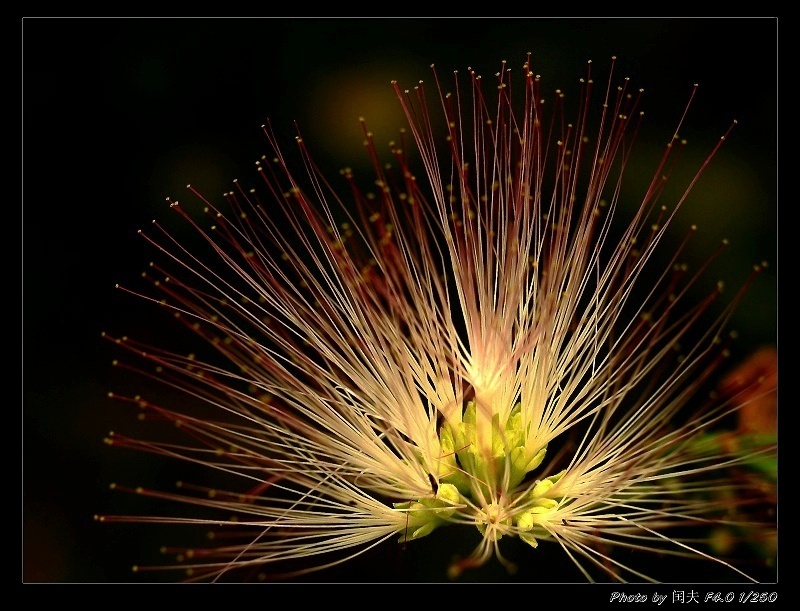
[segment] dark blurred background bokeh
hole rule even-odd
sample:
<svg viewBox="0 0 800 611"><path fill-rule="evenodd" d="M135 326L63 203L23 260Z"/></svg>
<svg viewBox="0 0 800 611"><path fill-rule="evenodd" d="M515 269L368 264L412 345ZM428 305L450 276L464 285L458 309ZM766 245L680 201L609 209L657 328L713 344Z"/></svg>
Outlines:
<svg viewBox="0 0 800 611"><path fill-rule="evenodd" d="M706 246L726 236L731 242L721 273L735 288L754 263L767 260L771 265L748 294L732 323L739 332L734 363L761 345L776 343L777 247L777 20L768 18L662 19L517 18L357 18L143 19L27 18L22 20L22 187L23 329L22 580L29 582L107 582L142 580L129 567L153 558L166 539L163 527L103 525L92 520L95 513L147 511L146 499L121 500L109 483L152 484L161 465L149 457L107 447L102 440L108 431L129 427L130 413L105 395L119 383L110 363L115 354L100 336L101 330L121 335L145 324L149 309L114 290L115 283L134 278L151 259L135 230L168 215L164 197L182 198L189 182L213 199L229 188L232 178L253 179L253 162L269 150L259 127L269 117L290 148L296 120L316 160L336 186L339 168L366 163L358 117L365 116L380 145L394 138L404 122L389 82L393 79L408 87L429 76L431 62L444 74L470 67L491 76L505 59L517 70L530 50L546 93L560 87L577 96L577 83L591 58L603 83L612 54L618 57L616 74L645 89L646 120L641 143L644 151L662 147L682 112L693 82L701 85L682 133L692 145L686 154L702 158L735 117L739 124L701 180L679 223L700 225ZM445 564L435 540L427 548L432 563ZM342 573L341 579L359 580L365 573Z"/></svg>

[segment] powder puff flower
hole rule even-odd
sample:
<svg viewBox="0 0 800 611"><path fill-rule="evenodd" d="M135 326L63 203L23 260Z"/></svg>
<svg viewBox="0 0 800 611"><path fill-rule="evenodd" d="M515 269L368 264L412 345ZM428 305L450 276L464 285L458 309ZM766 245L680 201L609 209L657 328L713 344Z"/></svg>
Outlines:
<svg viewBox="0 0 800 611"><path fill-rule="evenodd" d="M169 203L200 239L194 240L157 222L141 234L156 252L146 288L120 287L159 306L203 342L204 350L190 353L106 334L125 354L115 363L185 394L168 404L140 396L111 395L139 406L145 417L173 421L185 438L144 440L112 432L106 442L192 463L230 477L228 490L185 484L175 493L134 487L139 493L195 505L201 514L147 517L105 515L99 520L205 525L218 534L206 549L176 550L193 579L218 579L240 568L279 570L298 559L309 572L345 561L379 544L409 546L438 529L478 529L481 539L474 552L449 566L450 577L495 558L513 569L503 552L503 540L518 537L535 557L542 545L558 546L589 580L653 580L661 577L621 557L619 551L640 550L719 563L736 579L748 579L746 571L715 555L704 542L715 524L732 523L731 508L748 502L751 482L729 477L731 469L774 458L774 440L748 444L715 443L714 431L745 404L774 392L774 382L759 376L732 394L707 392L728 350L727 322L745 287L721 298L722 286L683 264L681 256L695 229L677 243L667 234L674 216L725 138L725 133L678 197L665 196L665 186L684 144L678 134L686 113L678 113L675 131L642 194L628 188L627 170L643 120L641 91L611 75L599 92L590 71L582 81L577 113L570 113L562 91L547 101L529 58L518 74L505 65L492 80L470 70L447 87L434 68L432 86L394 87L408 126L383 158L364 122L365 145L375 170L374 189L367 192L348 168L339 187L324 178L300 135L296 139L299 161L291 162L270 123L263 128L271 150L257 165L259 180L251 189L238 181L219 203L190 188L192 203ZM627 213L621 203L634 197L639 206ZM711 246L708 261L724 250Z"/></svg>

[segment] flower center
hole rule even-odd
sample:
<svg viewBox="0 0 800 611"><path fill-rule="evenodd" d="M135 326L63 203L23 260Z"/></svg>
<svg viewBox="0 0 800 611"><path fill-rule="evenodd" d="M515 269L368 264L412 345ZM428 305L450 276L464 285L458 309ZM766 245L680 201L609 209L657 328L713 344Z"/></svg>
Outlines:
<svg viewBox="0 0 800 611"><path fill-rule="evenodd" d="M487 505L499 495L507 494L521 483L528 473L540 465L546 453L546 446L533 451L529 450L526 443L529 426L523 422L520 405L515 406L506 421L501 424L499 414L494 414L491 420L489 435L490 443L482 442L482 438L487 436L485 430L481 431L478 423L476 402L472 401L466 407L461 422L448 422L443 425L439 433L442 456L439 461L442 466L439 479L454 485L461 494L474 500L483 505Z"/></svg>
<svg viewBox="0 0 800 611"><path fill-rule="evenodd" d="M491 416L489 434L490 443L486 443L487 429L479 430L484 422L480 422L475 401L470 401L459 419L446 421L438 431L440 454L436 459L438 477L429 474L433 495L414 501L395 503L394 508L405 513L405 526L401 541L416 539L426 535L442 524L462 520L466 515L487 540L498 540L505 534L514 533L536 548L538 538L549 536L542 524L551 518L559 503L550 496L550 490L562 476L564 472L527 484L523 483L527 476L543 462L547 447L529 449L527 444L530 425L523 422L520 404L516 405L502 424L498 413Z"/></svg>

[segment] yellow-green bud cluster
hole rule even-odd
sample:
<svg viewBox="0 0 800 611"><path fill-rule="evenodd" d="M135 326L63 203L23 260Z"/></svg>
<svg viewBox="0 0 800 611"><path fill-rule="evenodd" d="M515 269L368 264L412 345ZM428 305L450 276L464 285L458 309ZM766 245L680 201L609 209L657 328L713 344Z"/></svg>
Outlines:
<svg viewBox="0 0 800 611"><path fill-rule="evenodd" d="M520 538L534 548L538 546L538 539L548 537L549 533L542 525L556 510L558 506L558 501L547 496L550 490L566 472L562 471L554 475L538 481L527 495L527 499L521 506L525 509L515 514L514 521L519 531Z"/></svg>
<svg viewBox="0 0 800 611"><path fill-rule="evenodd" d="M401 542L418 539L430 533L437 527L445 523L446 518L450 517L455 511L461 499L459 492L453 484L443 483L438 486L436 494L431 498L423 498L417 501L394 503L394 508L406 512L406 528L400 539Z"/></svg>
<svg viewBox="0 0 800 611"><path fill-rule="evenodd" d="M440 440L443 457L441 463L449 469L441 479L454 485L463 495L476 497L472 487L477 486L485 498L492 497L489 487L503 481L502 489L510 490L519 485L528 473L540 465L546 453L546 447L542 447L532 456L526 447L527 429L523 422L520 405L515 406L505 423L501 424L499 414L494 414L491 424L491 454L487 455L480 447L476 423L477 409L475 402L471 400L466 407L461 422L455 425L447 423L441 427Z"/></svg>
<svg viewBox="0 0 800 611"><path fill-rule="evenodd" d="M484 536L491 527L491 537L498 539L506 532L515 532L530 545L536 548L539 539L550 534L543 525L558 507L558 501L547 494L564 472L537 481L532 488L516 490L530 472L540 466L546 454L546 446L531 450L527 446L529 424L523 422L520 404L516 405L502 424L499 414L494 414L491 421L491 448L488 447L487 429L483 429L479 440L477 405L472 400L467 405L459 422L447 421L439 431L440 453L437 459L439 470L433 495L414 501L395 503L394 508L405 513L405 528L400 540L405 541L421 538L448 521L458 508L476 504L483 509L474 518L477 527ZM490 500L502 497L503 501Z"/></svg>

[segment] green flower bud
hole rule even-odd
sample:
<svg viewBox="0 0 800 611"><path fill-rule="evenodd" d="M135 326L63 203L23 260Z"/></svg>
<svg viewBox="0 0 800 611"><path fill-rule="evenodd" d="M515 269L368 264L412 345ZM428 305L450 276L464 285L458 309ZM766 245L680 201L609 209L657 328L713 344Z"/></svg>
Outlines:
<svg viewBox="0 0 800 611"><path fill-rule="evenodd" d="M394 503L395 509L402 510L407 513L407 527L400 539L401 542L417 539L429 534L437 527L445 523L447 519L455 513L457 504L461 501L461 496L456 486L449 483L441 483L435 496L421 499L417 501Z"/></svg>
<svg viewBox="0 0 800 611"><path fill-rule="evenodd" d="M461 502L461 495L456 486L448 483L441 483L437 493L437 498L444 503L455 505Z"/></svg>
<svg viewBox="0 0 800 611"><path fill-rule="evenodd" d="M431 533L438 525L435 521L431 521L424 524L420 527L411 531L409 535L403 535L399 541L403 542L410 540L415 540L423 537Z"/></svg>
<svg viewBox="0 0 800 611"><path fill-rule="evenodd" d="M520 539L529 545L534 548L538 548L538 542L536 537L532 533L528 532L520 532L519 535Z"/></svg>
<svg viewBox="0 0 800 611"><path fill-rule="evenodd" d="M544 495L561 479L566 472L566 470L562 470L562 471L552 476L548 477L543 480L538 480L529 494L529 499L535 500Z"/></svg>
<svg viewBox="0 0 800 611"><path fill-rule="evenodd" d="M516 526L522 531L529 531L533 528L534 524L534 519L533 515L529 512L525 512L516 516Z"/></svg>
<svg viewBox="0 0 800 611"><path fill-rule="evenodd" d="M540 449L528 463L525 468L526 473L534 469L540 465L543 461L546 454L547 446L545 446Z"/></svg>

